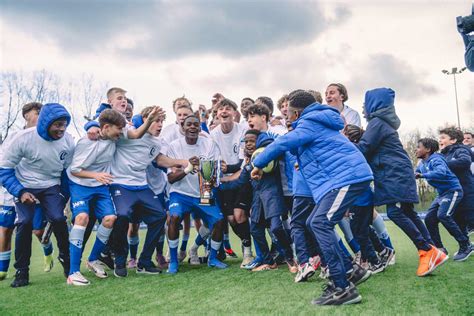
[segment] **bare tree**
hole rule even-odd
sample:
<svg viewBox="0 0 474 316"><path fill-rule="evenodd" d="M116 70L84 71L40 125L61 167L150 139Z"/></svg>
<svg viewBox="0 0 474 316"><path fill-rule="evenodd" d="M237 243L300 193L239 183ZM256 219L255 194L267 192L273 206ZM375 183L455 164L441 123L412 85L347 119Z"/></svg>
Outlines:
<svg viewBox="0 0 474 316"><path fill-rule="evenodd" d="M3 140L9 135L10 131L16 127L18 117L21 111L21 106L24 99L25 90L23 84L23 77L21 73L19 74L11 72L1 73L1 78L3 83L2 88L2 94L4 98L4 103L7 109L3 112L5 115L0 125L2 137L0 137L0 143L3 143Z"/></svg>
<svg viewBox="0 0 474 316"><path fill-rule="evenodd" d="M97 81L92 74L84 74L78 79L71 79L65 82L64 79L53 73L43 69L25 75L21 72L1 72L2 83L1 87L3 98L2 107L5 107L0 120L0 144L11 132L11 130L21 128L18 118L20 117L21 109L23 104L34 101L44 103L57 102L63 104L69 109L72 117L72 122L76 132L80 136L84 134L82 126L87 120L91 118L95 107L99 105L106 88L106 83Z"/></svg>

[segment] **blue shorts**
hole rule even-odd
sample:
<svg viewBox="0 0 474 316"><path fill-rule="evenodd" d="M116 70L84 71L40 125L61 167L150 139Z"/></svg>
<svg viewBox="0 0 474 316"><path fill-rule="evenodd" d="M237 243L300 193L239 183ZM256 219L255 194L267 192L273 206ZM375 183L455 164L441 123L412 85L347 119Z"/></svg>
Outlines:
<svg viewBox="0 0 474 316"><path fill-rule="evenodd" d="M90 213L91 209L93 210L98 220L102 220L105 216L114 215L116 214L114 205L111 198L108 186L103 185L96 187L87 187L71 182L69 185L71 196L71 208L73 219L80 213Z"/></svg>
<svg viewBox="0 0 474 316"><path fill-rule="evenodd" d="M222 213L217 205L211 206L204 206L199 204L200 199L184 195L173 191L170 195L169 204L169 216L179 216L181 219L187 213L192 213L194 218L201 218L208 226L210 229L217 222L224 218Z"/></svg>
<svg viewBox="0 0 474 316"><path fill-rule="evenodd" d="M14 206L0 206L0 227L9 228L14 228L15 225L16 211ZM42 230L46 226L47 220L41 207L39 204L36 204L34 212L33 223L33 230Z"/></svg>
<svg viewBox="0 0 474 316"><path fill-rule="evenodd" d="M143 220L145 223L155 217L167 217L164 208L162 196L154 194L152 190L148 188L139 189L139 190L132 189L119 185L111 185L110 190L117 212L117 216L128 216L132 223L138 223Z"/></svg>

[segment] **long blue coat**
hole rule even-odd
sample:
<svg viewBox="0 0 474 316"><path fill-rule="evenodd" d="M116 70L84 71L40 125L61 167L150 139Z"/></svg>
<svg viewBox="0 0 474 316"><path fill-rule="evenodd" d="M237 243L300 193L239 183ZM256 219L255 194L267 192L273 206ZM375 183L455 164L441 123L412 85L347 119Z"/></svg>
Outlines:
<svg viewBox="0 0 474 316"><path fill-rule="evenodd" d="M365 96L365 103L364 107L365 115L368 120L368 126L357 146L366 158L374 174L374 205L383 205L400 202L413 203L418 203L418 196L413 166L408 155L404 149L399 137L397 130L400 125L400 121L395 112L394 103L395 92L387 88L379 88L367 92Z"/></svg>
<svg viewBox="0 0 474 316"><path fill-rule="evenodd" d="M461 202L461 206L468 207L474 210L474 177L471 172L470 168L473 154L469 147L461 144L455 144L445 147L441 152L444 156L450 169L458 178L462 187L464 194L464 196Z"/></svg>

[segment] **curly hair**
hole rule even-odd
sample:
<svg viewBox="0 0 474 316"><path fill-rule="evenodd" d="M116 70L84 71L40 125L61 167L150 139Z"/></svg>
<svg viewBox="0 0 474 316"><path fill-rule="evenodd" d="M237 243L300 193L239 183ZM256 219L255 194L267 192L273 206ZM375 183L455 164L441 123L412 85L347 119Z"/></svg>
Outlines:
<svg viewBox="0 0 474 316"><path fill-rule="evenodd" d="M453 126L454 127L447 127L439 130L439 134L443 134L448 135L451 140L456 140L456 143L462 143L464 136L463 132L459 129Z"/></svg>
<svg viewBox="0 0 474 316"><path fill-rule="evenodd" d="M439 144L437 140L430 138L422 138L418 140L418 143L423 145L425 148L429 150L431 154L437 152L439 149Z"/></svg>

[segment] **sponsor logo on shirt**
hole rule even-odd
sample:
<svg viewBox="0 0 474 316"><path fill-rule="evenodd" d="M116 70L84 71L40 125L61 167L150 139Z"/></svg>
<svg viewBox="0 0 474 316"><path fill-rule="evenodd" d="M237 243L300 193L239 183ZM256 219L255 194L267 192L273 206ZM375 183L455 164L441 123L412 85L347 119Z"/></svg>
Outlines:
<svg viewBox="0 0 474 316"><path fill-rule="evenodd" d="M234 144L233 149L234 154L237 154L238 152L238 147L239 149L238 144Z"/></svg>

